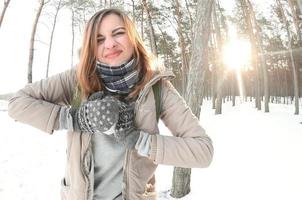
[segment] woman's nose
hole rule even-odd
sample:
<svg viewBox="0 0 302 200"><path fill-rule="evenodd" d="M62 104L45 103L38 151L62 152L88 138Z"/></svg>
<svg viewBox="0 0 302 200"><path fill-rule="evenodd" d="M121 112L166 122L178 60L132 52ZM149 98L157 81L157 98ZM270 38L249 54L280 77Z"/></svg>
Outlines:
<svg viewBox="0 0 302 200"><path fill-rule="evenodd" d="M105 40L104 44L105 48L110 49L116 46L117 44L114 38L112 37L107 37Z"/></svg>

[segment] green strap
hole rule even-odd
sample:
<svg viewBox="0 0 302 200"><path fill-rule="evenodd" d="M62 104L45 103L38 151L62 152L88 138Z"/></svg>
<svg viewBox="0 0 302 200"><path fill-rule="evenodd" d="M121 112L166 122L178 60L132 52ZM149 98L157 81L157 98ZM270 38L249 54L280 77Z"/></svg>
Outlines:
<svg viewBox="0 0 302 200"><path fill-rule="evenodd" d="M156 119L158 123L160 115L161 107L161 103L160 101L161 97L160 99L161 95L161 90L160 81L156 82L152 87L155 101L156 111Z"/></svg>

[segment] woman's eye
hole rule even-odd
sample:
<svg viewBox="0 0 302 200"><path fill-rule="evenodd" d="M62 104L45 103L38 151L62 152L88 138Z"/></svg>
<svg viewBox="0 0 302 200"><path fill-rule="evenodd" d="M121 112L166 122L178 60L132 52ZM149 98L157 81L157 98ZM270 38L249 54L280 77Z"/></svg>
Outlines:
<svg viewBox="0 0 302 200"><path fill-rule="evenodd" d="M97 43L103 43L104 42L104 38L98 38L97 41Z"/></svg>
<svg viewBox="0 0 302 200"><path fill-rule="evenodd" d="M116 35L122 35L126 32L118 32L116 33L114 34Z"/></svg>

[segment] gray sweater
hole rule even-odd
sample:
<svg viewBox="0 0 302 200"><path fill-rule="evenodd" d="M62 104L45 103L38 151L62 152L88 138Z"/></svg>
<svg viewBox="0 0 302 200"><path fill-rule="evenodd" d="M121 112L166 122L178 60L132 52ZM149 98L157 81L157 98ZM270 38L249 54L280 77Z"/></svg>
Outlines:
<svg viewBox="0 0 302 200"><path fill-rule="evenodd" d="M118 200L122 199L122 194L123 163L126 150L130 148L134 148L134 146L139 136L139 132L134 131L127 136L124 141L119 142L114 139L113 135L108 135L99 133L93 134L92 139L92 149L94 156L94 195L93 200Z"/></svg>

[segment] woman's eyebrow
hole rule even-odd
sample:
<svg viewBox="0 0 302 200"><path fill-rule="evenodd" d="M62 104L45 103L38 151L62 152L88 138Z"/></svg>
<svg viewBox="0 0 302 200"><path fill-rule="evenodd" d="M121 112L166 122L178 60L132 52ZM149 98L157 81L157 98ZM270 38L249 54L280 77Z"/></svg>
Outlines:
<svg viewBox="0 0 302 200"><path fill-rule="evenodd" d="M124 27L118 27L114 29L113 28L112 33L114 33L120 30L124 30L125 32L126 28ZM97 37L101 37L104 35L100 34L97 34Z"/></svg>
<svg viewBox="0 0 302 200"><path fill-rule="evenodd" d="M125 30L125 27L118 27L114 29L113 28L112 33L117 32L117 31L123 29L121 30Z"/></svg>

